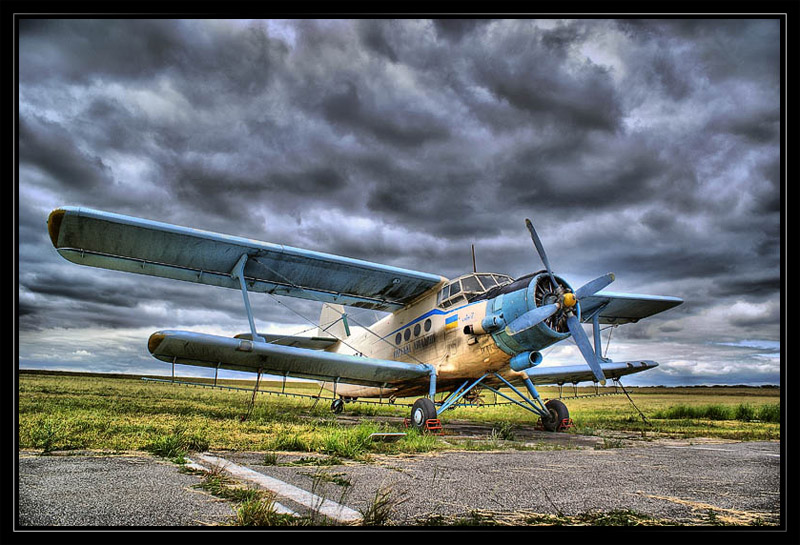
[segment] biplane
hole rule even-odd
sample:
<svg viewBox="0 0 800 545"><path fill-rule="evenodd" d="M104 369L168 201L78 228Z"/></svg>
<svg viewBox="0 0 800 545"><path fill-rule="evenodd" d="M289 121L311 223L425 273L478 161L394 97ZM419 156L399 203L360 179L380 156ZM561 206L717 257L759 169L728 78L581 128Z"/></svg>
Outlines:
<svg viewBox="0 0 800 545"><path fill-rule="evenodd" d="M167 329L152 333L147 344L150 354L163 362L254 373L316 380L333 393L332 411L340 412L344 402L373 398L420 397L411 405L410 425L424 430L443 412L484 387L539 416L545 430L562 430L570 415L561 399L542 400L535 385L592 382L599 384L658 366L651 360L613 361L602 355L601 326L633 323L681 304L681 298L602 291L615 279L610 272L575 289L562 277L553 272L543 245L529 219L525 223L545 269L516 278L500 273L473 272L451 280L438 275L85 208L63 207L51 211L48 220L49 237L60 255L77 264L240 290L250 331L233 337ZM317 336L280 335L257 331L249 298L251 293L264 293L318 301L322 304ZM570 338L575 342L584 361L577 365L541 367L543 349ZM346 307L383 311L389 313L369 327L352 328ZM592 325L593 342L582 325ZM502 392L506 388L519 397L515 398ZM437 392L445 397L435 403Z"/></svg>

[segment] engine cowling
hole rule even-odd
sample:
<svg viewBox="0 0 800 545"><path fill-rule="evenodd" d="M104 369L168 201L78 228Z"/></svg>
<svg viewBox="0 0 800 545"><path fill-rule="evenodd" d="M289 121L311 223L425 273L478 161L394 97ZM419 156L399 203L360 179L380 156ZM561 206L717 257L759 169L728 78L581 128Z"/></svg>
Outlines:
<svg viewBox="0 0 800 545"><path fill-rule="evenodd" d="M566 338L570 335L565 316L561 311L555 312L552 316L529 328L519 331L511 331L508 325L527 313L535 309L560 302L564 293L573 291L568 283L559 277L555 277L559 290L554 289L549 276L545 273L540 273L533 276L527 286L512 292L502 294L491 300L487 306L487 313L480 326L490 334L499 348L514 358L516 370L522 370L538 364L540 360L532 359L528 356Z"/></svg>

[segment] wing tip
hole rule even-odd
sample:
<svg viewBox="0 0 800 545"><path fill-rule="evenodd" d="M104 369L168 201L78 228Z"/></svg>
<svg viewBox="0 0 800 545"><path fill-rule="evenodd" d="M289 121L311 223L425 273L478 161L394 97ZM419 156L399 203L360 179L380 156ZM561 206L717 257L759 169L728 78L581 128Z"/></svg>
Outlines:
<svg viewBox="0 0 800 545"><path fill-rule="evenodd" d="M48 232L52 243L54 247L58 248L58 241L62 223L64 215L66 214L66 210L62 208L57 208L50 213L47 221L48 227Z"/></svg>
<svg viewBox="0 0 800 545"><path fill-rule="evenodd" d="M156 351L162 342L166 337L166 333L159 331L152 334L148 341L148 349L151 354L155 354Z"/></svg>

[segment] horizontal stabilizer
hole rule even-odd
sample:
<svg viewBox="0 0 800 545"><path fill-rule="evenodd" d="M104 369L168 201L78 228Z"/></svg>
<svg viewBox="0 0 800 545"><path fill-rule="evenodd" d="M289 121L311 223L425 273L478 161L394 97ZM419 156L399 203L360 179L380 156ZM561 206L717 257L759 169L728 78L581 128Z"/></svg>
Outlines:
<svg viewBox="0 0 800 545"><path fill-rule="evenodd" d="M428 383L432 366L370 358L246 340L185 331L160 331L151 335L147 347L154 357L165 362L205 367L254 372L294 377L372 386L384 386L418 380L422 383Z"/></svg>
<svg viewBox="0 0 800 545"><path fill-rule="evenodd" d="M575 383L587 381L595 381L595 377L591 369L585 364L578 365L545 367L541 366L524 371L534 384L558 384ZM622 376L640 372L656 367L658 363L648 360L637 360L622 362L601 362L600 366L606 379L616 379Z"/></svg>
<svg viewBox="0 0 800 545"><path fill-rule="evenodd" d="M53 245L64 258L78 264L230 288L240 290L240 283L231 274L243 255L247 256L244 275L248 290L385 311L399 310L446 280L436 275L276 244L204 231L86 208L62 207L52 211L48 219L48 229Z"/></svg>

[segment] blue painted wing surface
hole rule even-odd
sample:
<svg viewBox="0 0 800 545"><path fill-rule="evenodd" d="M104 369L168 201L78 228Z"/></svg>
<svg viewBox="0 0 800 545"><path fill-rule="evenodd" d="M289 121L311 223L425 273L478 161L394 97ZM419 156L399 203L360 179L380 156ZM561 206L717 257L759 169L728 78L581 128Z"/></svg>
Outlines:
<svg viewBox="0 0 800 545"><path fill-rule="evenodd" d="M193 332L168 330L156 332L149 338L148 349L155 358L170 363L253 372L261 371L266 374L285 375L294 377L371 386L384 386L418 380L428 381L431 368L426 365L376 359L269 343L255 342L240 338L232 338Z"/></svg>
<svg viewBox="0 0 800 545"><path fill-rule="evenodd" d="M272 334L258 333L265 343L315 350L325 350L340 341L333 337L308 337L288 335ZM252 340L252 333L243 333L235 336L234 338L239 339Z"/></svg>
<svg viewBox="0 0 800 545"><path fill-rule="evenodd" d="M243 253L249 255L244 271L248 290L394 312L445 281L441 276L265 242L204 231L127 216L83 208L63 207L53 211L47 222L52 243L64 258L79 264L224 287L240 290L239 282L230 275Z"/></svg>
<svg viewBox="0 0 800 545"><path fill-rule="evenodd" d="M560 384L575 383L587 381L595 381L595 377L591 369L583 363L579 365L544 367L538 367L524 371L534 384ZM617 379L623 376L640 372L656 367L658 363L648 360L638 360L622 362L603 362L599 363L604 375L607 379Z"/></svg>
<svg viewBox="0 0 800 545"><path fill-rule="evenodd" d="M676 297L607 292L600 291L592 295L580 299L581 319L584 323L591 321L594 314L599 312L599 323L604 324L617 324L634 323L641 319L672 308L683 303L682 299Z"/></svg>

